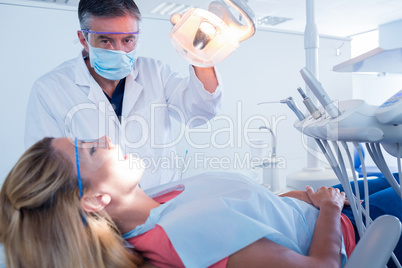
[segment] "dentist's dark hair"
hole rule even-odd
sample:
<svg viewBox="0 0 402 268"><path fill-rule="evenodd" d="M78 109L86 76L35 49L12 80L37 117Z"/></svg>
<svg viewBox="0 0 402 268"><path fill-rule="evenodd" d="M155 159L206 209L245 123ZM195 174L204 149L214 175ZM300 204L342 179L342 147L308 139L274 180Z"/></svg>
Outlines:
<svg viewBox="0 0 402 268"><path fill-rule="evenodd" d="M133 0L80 0L78 8L78 15L80 26L82 30L90 30L90 21L92 17L99 17L103 18L112 17L122 17L128 15L133 16L136 20L141 21L141 14L136 4Z"/></svg>

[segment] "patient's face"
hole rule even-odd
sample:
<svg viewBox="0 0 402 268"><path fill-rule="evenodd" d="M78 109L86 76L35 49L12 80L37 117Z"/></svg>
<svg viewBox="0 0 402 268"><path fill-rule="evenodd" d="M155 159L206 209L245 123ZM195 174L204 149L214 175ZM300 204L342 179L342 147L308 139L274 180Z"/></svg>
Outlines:
<svg viewBox="0 0 402 268"><path fill-rule="evenodd" d="M128 193L138 186L139 181L141 178L144 170L142 161L129 156L125 157L121 154L119 147L110 143L109 138L106 136L98 140L90 142L78 141L78 147L80 171L81 177L90 182L92 191L106 193L111 195ZM58 138L53 140L52 146L66 155L76 169L76 155L74 143L74 139L68 138Z"/></svg>

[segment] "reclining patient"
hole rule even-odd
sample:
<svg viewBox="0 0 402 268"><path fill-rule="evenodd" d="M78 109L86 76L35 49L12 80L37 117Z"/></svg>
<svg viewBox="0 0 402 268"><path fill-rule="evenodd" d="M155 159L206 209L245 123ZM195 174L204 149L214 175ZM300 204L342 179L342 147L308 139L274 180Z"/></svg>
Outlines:
<svg viewBox="0 0 402 268"><path fill-rule="evenodd" d="M67 138L43 138L24 153L5 180L0 193L0 241L5 247L8 267L139 267L145 260L159 267L341 267L354 245L353 227L348 218L341 213L345 200L344 193L335 188L320 187L316 192L309 186L305 191L292 191L280 198L263 187L244 179L234 178L226 174L217 174L213 176L198 176L169 185L147 194L138 186L143 172L141 160L121 156L119 148L109 143L107 136L95 142L85 142ZM133 246L135 250L130 250L124 243L123 238Z"/></svg>

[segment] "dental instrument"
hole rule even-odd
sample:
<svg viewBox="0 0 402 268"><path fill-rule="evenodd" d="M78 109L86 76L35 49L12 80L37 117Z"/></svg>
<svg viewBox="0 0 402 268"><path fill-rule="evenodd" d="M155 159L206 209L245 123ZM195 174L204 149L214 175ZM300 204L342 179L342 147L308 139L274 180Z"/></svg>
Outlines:
<svg viewBox="0 0 402 268"><path fill-rule="evenodd" d="M257 103L257 105L268 104L277 103L281 103L281 101L265 101L267 102L263 102Z"/></svg>
<svg viewBox="0 0 402 268"><path fill-rule="evenodd" d="M303 78L306 83L317 98L323 107L333 119L340 115L340 111L339 110L334 103L329 97L328 95L323 88L321 84L313 73L305 67L300 70L300 71Z"/></svg>
<svg viewBox="0 0 402 268"><path fill-rule="evenodd" d="M269 101L257 103L257 105L267 104L278 103L283 103L287 104L288 107L295 113L299 120L303 120L305 117L305 116L300 110L294 100L293 97L288 97L288 98L278 101Z"/></svg>
<svg viewBox="0 0 402 268"><path fill-rule="evenodd" d="M309 97L305 94L303 90L299 87L298 90L303 99L303 102L310 113L314 119L317 119L321 117L321 113L317 108Z"/></svg>
<svg viewBox="0 0 402 268"><path fill-rule="evenodd" d="M280 103L285 103L295 114L298 118L300 120L306 119L305 118L305 116L300 110L292 97L288 97L288 98L281 100Z"/></svg>

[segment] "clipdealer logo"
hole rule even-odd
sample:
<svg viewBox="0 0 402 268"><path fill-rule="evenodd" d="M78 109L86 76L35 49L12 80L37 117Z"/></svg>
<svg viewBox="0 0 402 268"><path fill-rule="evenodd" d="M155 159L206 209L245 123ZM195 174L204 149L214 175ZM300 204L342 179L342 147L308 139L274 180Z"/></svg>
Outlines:
<svg viewBox="0 0 402 268"><path fill-rule="evenodd" d="M67 114L65 121L64 135L68 137L97 138L107 135L111 138L112 143L119 144L124 153L129 153L142 159L145 168L155 169L181 169L184 173L191 164L195 168L211 169L252 168L254 163L263 161L262 156L255 156L248 152L251 149L270 149L269 134L260 129L261 125L269 129L276 135L279 124L287 119L287 115L273 116L269 119L262 115L253 115L244 119L242 103L238 101L235 115L218 115L209 120L206 116L189 116L177 107L166 103L149 105L149 109L141 109L140 113L121 117L119 121L110 103L105 101L97 103L85 103L74 106ZM174 150L175 146L184 141L193 154L185 157L177 155ZM170 124L171 116L178 121L173 135L170 129L164 132L165 126ZM208 155L207 149L218 149L228 153L222 156ZM267 137L267 141L263 143L254 143L252 135L263 135ZM276 156L281 166L286 167L285 157ZM82 120L87 120L86 127ZM94 137L87 137L82 135L91 135ZM98 127L91 128L92 124ZM263 157L271 157L269 154ZM142 153L147 150L147 154Z"/></svg>

